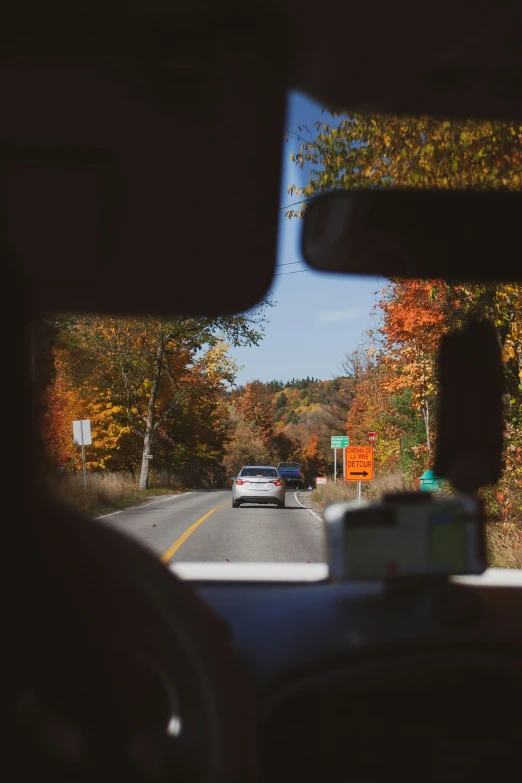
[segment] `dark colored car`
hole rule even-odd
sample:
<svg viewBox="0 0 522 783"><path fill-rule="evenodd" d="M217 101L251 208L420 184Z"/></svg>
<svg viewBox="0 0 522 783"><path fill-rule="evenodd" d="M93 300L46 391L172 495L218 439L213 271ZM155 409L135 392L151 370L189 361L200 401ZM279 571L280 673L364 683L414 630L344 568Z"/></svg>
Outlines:
<svg viewBox="0 0 522 783"><path fill-rule="evenodd" d="M303 472L301 471L300 464L295 462L282 462L278 464L277 468L284 480L287 486L294 486L299 489L305 486L305 481Z"/></svg>

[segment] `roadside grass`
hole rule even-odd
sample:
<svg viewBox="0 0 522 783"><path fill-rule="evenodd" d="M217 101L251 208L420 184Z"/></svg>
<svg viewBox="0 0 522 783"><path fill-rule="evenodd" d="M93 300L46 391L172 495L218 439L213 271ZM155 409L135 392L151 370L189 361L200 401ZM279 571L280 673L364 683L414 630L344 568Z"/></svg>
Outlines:
<svg viewBox="0 0 522 783"><path fill-rule="evenodd" d="M504 568L511 568L522 569L522 525L512 522L488 521L486 529L488 560L491 567Z"/></svg>
<svg viewBox="0 0 522 783"><path fill-rule="evenodd" d="M487 520L486 527L486 541L489 567L522 569L522 519L512 520L503 520L488 495L485 499ZM398 471L385 476L378 477L372 482L362 483L362 498L371 501L378 501L384 493L393 492L412 491L416 489L412 481L406 476ZM335 483L329 479L327 484L318 486L311 494L311 500L323 509L329 504L335 502L352 501L356 499L356 483L340 481ZM445 484L441 494L445 496L453 494L451 487Z"/></svg>
<svg viewBox="0 0 522 783"><path fill-rule="evenodd" d="M94 517L144 503L152 498L179 494L185 489L177 477L153 474L150 478L149 489L140 492L137 487L137 480L128 472L122 471L116 472L100 471L87 474L87 487L83 488L83 474L49 478L47 483L50 494L58 502L74 510Z"/></svg>
<svg viewBox="0 0 522 783"><path fill-rule="evenodd" d="M506 471L499 485L486 487L481 493L485 503L487 518L487 538L488 558L492 566L496 567L517 568L522 568L522 483L518 477Z"/></svg>
<svg viewBox="0 0 522 783"><path fill-rule="evenodd" d="M413 483L409 481L405 475L397 471L385 476L376 477L372 482L362 482L362 496L363 500L376 501L387 493L409 491L414 489ZM339 481L335 483L330 479L326 484L318 485L311 495L311 499L322 508L333 502L351 501L356 499L356 482Z"/></svg>

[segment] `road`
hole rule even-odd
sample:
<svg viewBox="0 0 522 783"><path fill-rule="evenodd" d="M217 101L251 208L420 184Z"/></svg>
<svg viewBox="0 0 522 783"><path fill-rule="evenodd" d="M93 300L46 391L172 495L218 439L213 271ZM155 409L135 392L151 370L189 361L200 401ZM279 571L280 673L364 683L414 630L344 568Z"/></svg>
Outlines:
<svg viewBox="0 0 522 783"><path fill-rule="evenodd" d="M285 509L268 506L243 506L237 509L231 508L231 490L195 491L154 501L141 506L100 517L100 521L136 539L166 563L181 562L324 562L323 522L299 504L293 491L287 490Z"/></svg>

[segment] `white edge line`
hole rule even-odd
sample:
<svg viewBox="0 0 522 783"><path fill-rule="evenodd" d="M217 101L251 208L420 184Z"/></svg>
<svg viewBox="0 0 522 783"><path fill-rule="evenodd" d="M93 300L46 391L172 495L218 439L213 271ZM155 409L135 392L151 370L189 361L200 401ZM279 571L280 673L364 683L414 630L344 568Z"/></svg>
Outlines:
<svg viewBox="0 0 522 783"><path fill-rule="evenodd" d="M187 492L181 493L176 495L163 497L157 500L146 503L140 505L132 506L112 512L93 518L97 520L104 518L127 511L131 510L145 507L156 503L161 502L168 500L173 500L178 498L192 493L192 490Z"/></svg>
<svg viewBox="0 0 522 783"><path fill-rule="evenodd" d="M316 513L311 509L305 506L301 502L298 497L298 492L294 492L294 497L297 503L315 517L315 518L321 522L323 522L323 519Z"/></svg>

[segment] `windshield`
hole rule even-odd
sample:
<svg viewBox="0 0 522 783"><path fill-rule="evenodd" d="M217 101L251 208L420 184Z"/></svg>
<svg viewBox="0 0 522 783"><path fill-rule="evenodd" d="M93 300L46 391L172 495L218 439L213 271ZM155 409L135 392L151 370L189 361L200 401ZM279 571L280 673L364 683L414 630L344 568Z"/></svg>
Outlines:
<svg viewBox="0 0 522 783"><path fill-rule="evenodd" d="M432 472L438 413L437 352L441 337L462 324L469 313L492 320L501 345L505 376L504 472L499 485L484 489L490 564L522 568L522 285L356 277L311 270L299 252L303 212L313 194L331 188L413 187L520 189L522 174L522 126L517 123L332 113L298 92L290 95L284 140L277 270L272 290L254 311L220 319L147 316L128 318L96 314L51 314L35 328L43 417L44 469L50 492L63 503L129 534L168 564L194 560L206 562L318 562L324 559L322 514L327 503L342 500L373 500L388 492L411 490L451 493L453 489ZM236 483L239 475L276 477L278 464L282 470L302 470L302 475L254 491ZM244 276L232 285L247 286L253 271L246 264Z"/></svg>

